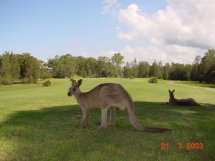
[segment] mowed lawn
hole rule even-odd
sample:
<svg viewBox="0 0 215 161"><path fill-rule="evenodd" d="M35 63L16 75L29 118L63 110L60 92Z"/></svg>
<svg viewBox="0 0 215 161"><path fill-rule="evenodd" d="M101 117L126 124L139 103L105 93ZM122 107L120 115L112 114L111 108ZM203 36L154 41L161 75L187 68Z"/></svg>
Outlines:
<svg viewBox="0 0 215 161"><path fill-rule="evenodd" d="M112 82L119 83L125 87L131 95L135 104L135 110L138 121L145 126L152 127L160 127L171 128L172 132L156 133L148 133L135 131L131 128L126 111L116 113L116 127L111 127L107 130L95 130L94 126L98 126L100 122L100 110L94 108L91 112L91 128L80 128L81 111L74 97L68 97L67 94L70 83L69 79L52 79L52 85L49 87L43 87L41 83L35 84L18 84L10 86L0 86L0 160L29 161L211 161L215 160L215 88L211 88L191 86L168 81L159 80L159 84L149 84L146 79L94 78L83 79L82 91L86 91L101 83L108 82ZM171 106L166 104L169 98L168 93L168 89L176 89L175 94L176 98L182 98L191 97L204 105L200 107L176 106Z"/></svg>

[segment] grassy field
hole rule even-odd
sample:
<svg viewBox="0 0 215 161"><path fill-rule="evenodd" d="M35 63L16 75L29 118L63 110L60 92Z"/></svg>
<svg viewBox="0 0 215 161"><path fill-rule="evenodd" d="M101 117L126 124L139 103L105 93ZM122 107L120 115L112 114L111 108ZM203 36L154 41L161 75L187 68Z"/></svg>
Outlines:
<svg viewBox="0 0 215 161"><path fill-rule="evenodd" d="M29 161L210 161L215 160L215 89L211 88L191 86L184 84L182 85L175 82L163 81L159 80L159 84L149 84L146 79L117 79L104 78L100 79L83 79L82 91L86 91L103 82L116 82L122 84L129 92L134 100L136 113L138 120L142 125L148 126L172 128L172 132L158 133L147 133L134 131L131 127L129 123L126 111L116 113L116 127L111 127L107 130L95 130L92 126L98 126L100 121L100 111L94 108L91 113L91 128L80 128L80 121L82 113L73 96L68 98L67 93L70 83L68 79L53 79L51 87L44 87L40 84L18 84L10 86L0 86L0 160ZM200 107L172 106L165 104L168 100L168 89L176 89L175 96L178 98L192 97L199 102L206 105ZM178 144L183 145L182 149L178 148ZM198 149L198 145L204 146ZM195 144L197 149L193 148Z"/></svg>
<svg viewBox="0 0 215 161"><path fill-rule="evenodd" d="M177 84L183 84L192 86L205 87L215 88L215 84L199 83L201 82L195 81L176 81Z"/></svg>

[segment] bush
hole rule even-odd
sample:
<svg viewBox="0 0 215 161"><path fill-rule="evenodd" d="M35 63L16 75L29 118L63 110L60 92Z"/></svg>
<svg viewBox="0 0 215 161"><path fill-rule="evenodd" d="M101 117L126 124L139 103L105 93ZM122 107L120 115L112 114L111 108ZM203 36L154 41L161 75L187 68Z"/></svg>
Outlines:
<svg viewBox="0 0 215 161"><path fill-rule="evenodd" d="M43 86L50 86L51 85L51 81L49 80L47 80L43 82Z"/></svg>
<svg viewBox="0 0 215 161"><path fill-rule="evenodd" d="M4 85L12 85L13 84L13 80L9 77L8 76L0 78L0 83L2 83Z"/></svg>
<svg viewBox="0 0 215 161"><path fill-rule="evenodd" d="M151 83L157 83L158 81L157 77L151 77L148 82Z"/></svg>

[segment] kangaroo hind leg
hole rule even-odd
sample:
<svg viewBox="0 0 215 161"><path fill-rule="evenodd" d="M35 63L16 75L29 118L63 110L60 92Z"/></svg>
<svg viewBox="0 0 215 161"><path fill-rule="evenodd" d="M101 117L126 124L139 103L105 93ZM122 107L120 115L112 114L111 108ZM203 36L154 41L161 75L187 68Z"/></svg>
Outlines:
<svg viewBox="0 0 215 161"><path fill-rule="evenodd" d="M107 129L107 116L108 108L102 108L101 111L101 127L99 128L103 129Z"/></svg>
<svg viewBox="0 0 215 161"><path fill-rule="evenodd" d="M115 126L115 107L111 107L113 108L110 108L109 113L109 120L108 125L113 126Z"/></svg>

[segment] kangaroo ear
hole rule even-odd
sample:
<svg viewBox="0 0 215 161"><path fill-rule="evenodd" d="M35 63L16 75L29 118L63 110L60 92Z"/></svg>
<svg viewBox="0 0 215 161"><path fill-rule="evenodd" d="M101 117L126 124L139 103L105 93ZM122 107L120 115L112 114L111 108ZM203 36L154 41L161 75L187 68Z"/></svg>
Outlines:
<svg viewBox="0 0 215 161"><path fill-rule="evenodd" d="M175 92L175 88L174 90L171 92Z"/></svg>
<svg viewBox="0 0 215 161"><path fill-rule="evenodd" d="M78 79L77 86L80 86L82 83L82 79L80 79L79 81Z"/></svg>
<svg viewBox="0 0 215 161"><path fill-rule="evenodd" d="M76 86L74 85L76 85L76 80L72 80L72 85Z"/></svg>

